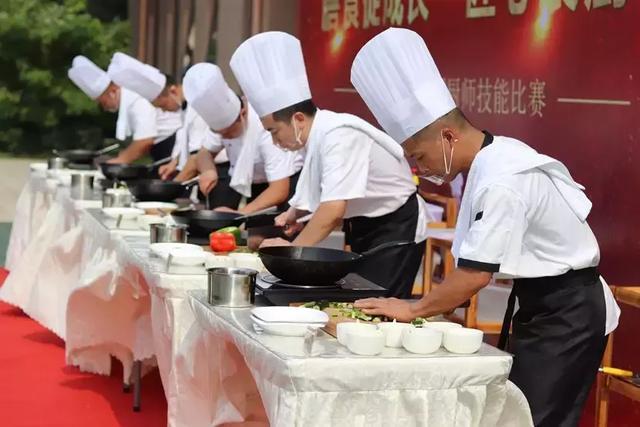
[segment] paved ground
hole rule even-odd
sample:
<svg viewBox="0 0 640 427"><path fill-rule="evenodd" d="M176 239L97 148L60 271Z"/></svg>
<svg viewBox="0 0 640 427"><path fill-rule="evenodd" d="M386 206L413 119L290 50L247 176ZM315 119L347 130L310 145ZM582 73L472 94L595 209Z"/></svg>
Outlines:
<svg viewBox="0 0 640 427"><path fill-rule="evenodd" d="M35 160L23 159L0 158L0 266L4 265L5 256L11 227L15 214L15 208L18 197L26 181L29 170L29 164Z"/></svg>

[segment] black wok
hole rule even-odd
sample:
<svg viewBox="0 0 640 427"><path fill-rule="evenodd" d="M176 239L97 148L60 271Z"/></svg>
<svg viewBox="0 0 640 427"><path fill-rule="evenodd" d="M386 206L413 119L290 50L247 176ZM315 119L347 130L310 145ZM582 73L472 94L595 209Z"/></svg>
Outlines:
<svg viewBox="0 0 640 427"><path fill-rule="evenodd" d="M107 163L102 163L99 165L103 175L108 179L111 180L123 181L138 180L144 179L149 177L150 171L148 167L144 165L111 164Z"/></svg>
<svg viewBox="0 0 640 427"><path fill-rule="evenodd" d="M360 263L370 256L385 250L413 244L415 242L403 241L385 243L361 254L334 249L314 247L303 247L289 246L267 247L259 250L259 256L268 271L286 283L297 285L331 285L357 269Z"/></svg>
<svg viewBox="0 0 640 427"><path fill-rule="evenodd" d="M100 156L116 149L119 147L119 144L115 144L96 151L97 150L76 149L59 151L54 149L53 152L56 156L61 157L67 159L70 163L89 164L93 162L96 158Z"/></svg>
<svg viewBox="0 0 640 427"><path fill-rule="evenodd" d="M174 181L165 181L158 179L135 180L127 183L129 189L135 198L139 201L151 201L170 202L187 195L187 188L197 183L197 177L193 179L182 183Z"/></svg>
<svg viewBox="0 0 640 427"><path fill-rule="evenodd" d="M99 165L103 175L108 179L114 181L125 181L138 180L150 178L155 168L172 160L170 156L147 165L131 164L121 164L101 163Z"/></svg>
<svg viewBox="0 0 640 427"><path fill-rule="evenodd" d="M190 236L197 237L208 237L211 232L230 226L238 226L242 224L246 218L235 213L227 212L219 212L208 210L189 210L185 211L174 211L170 214L176 223L188 225L188 231Z"/></svg>

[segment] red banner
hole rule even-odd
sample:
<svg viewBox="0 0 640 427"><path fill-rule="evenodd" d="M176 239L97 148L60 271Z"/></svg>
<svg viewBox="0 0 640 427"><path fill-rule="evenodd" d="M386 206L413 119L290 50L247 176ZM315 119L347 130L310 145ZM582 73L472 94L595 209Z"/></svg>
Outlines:
<svg viewBox="0 0 640 427"><path fill-rule="evenodd" d="M352 59L367 40L392 25L412 28L423 36L458 105L476 126L496 134L517 137L539 150L564 162L572 172L575 179L587 187L587 193L594 205L589 221L601 245L603 274L614 284L640 281L636 264L640 259L640 155L640 34L637 27L640 16L640 2L631 0L307 0L300 3L300 35L314 99L320 107L357 114L376 123L349 81Z"/></svg>

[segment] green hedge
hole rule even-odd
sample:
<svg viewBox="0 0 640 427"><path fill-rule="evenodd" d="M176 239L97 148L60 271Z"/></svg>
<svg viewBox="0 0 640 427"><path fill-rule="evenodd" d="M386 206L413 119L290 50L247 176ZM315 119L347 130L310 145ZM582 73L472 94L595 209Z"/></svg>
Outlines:
<svg viewBox="0 0 640 427"><path fill-rule="evenodd" d="M18 154L47 154L52 148L95 147L102 145L104 137L114 137L115 115L102 112L96 104L77 88L67 77L67 70L74 56L81 53L105 69L115 50L127 51L130 41L130 29L127 22L118 21L104 23L88 14L86 0L0 0L0 151Z"/></svg>

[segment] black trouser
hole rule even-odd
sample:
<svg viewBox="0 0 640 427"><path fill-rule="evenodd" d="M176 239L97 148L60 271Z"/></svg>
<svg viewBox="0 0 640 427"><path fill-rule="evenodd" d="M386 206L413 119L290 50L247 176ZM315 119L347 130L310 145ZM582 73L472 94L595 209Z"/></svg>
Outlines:
<svg viewBox="0 0 640 427"><path fill-rule="evenodd" d="M535 425L541 427L577 427L584 404L595 378L606 344L605 330L606 314L603 291L596 267L568 272L562 276L515 280L510 303L511 308L516 295L520 306L512 321L513 333L509 344L515 358L509 379L523 391L530 405ZM508 312L505 318L507 325L503 330L501 342L508 329Z"/></svg>
<svg viewBox="0 0 640 427"><path fill-rule="evenodd" d="M414 241L418 218L418 201L415 194L410 196L406 203L396 211L383 216L374 218L362 217L354 217L345 221L345 237L354 252L359 253L364 252L381 244L394 241ZM366 259L357 270L360 275L378 285L388 289L387 296L401 298L409 298L424 252L425 244L420 243L387 250Z"/></svg>
<svg viewBox="0 0 640 427"><path fill-rule="evenodd" d="M229 174L230 162L224 162L226 163L216 164L216 168L218 176L218 183L209 194L209 202L210 210L219 207L228 207L233 209L237 209L242 197L242 195L231 188L230 185L231 178ZM204 201L206 196L199 192L199 199Z"/></svg>
<svg viewBox="0 0 640 427"><path fill-rule="evenodd" d="M153 163L160 160L171 156L175 142L176 134L174 134L159 142L154 144L151 149L149 154ZM151 171L150 176L156 178L158 177L158 171L160 166L157 166Z"/></svg>

